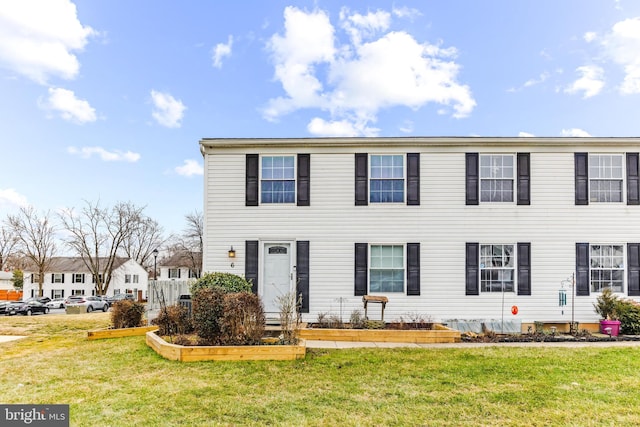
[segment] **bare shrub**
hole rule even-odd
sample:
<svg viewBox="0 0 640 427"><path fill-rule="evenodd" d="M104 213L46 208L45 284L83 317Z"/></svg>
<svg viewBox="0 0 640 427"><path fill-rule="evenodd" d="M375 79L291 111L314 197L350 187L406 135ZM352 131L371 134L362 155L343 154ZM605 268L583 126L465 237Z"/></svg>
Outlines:
<svg viewBox="0 0 640 427"><path fill-rule="evenodd" d="M261 300L258 296L252 293L244 292L238 293L229 293L224 296L222 317L220 323L220 342L225 345L252 345L259 344L264 333L266 321Z"/></svg>
<svg viewBox="0 0 640 427"><path fill-rule="evenodd" d="M142 320L145 310L145 306L141 303L135 301L125 300L117 301L112 307L111 314L111 319L112 327L116 329L142 326L143 322Z"/></svg>
<svg viewBox="0 0 640 427"><path fill-rule="evenodd" d="M158 335L188 334L193 332L193 324L189 315L189 311L186 307L176 304L161 309L159 314L156 318L152 320L152 324L159 325Z"/></svg>

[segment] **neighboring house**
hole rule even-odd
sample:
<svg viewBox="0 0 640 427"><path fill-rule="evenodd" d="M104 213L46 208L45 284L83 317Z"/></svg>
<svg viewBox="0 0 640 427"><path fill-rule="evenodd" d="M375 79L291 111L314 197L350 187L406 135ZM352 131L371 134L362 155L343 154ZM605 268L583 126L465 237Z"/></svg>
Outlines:
<svg viewBox="0 0 640 427"><path fill-rule="evenodd" d="M0 270L0 290L12 290L14 289L13 282L13 272Z"/></svg>
<svg viewBox="0 0 640 427"><path fill-rule="evenodd" d="M435 319L506 319L531 323L535 321L560 321L597 322L593 304L603 288L610 287L620 296L640 300L640 187L639 164L640 138L558 138L412 137L406 138L218 139L200 140L204 161L204 238L203 271L224 271L243 275L252 281L270 316L278 312L277 297L293 290L302 295L303 320L314 321L320 313L340 314L346 321L353 309L362 309L362 295L371 294L387 296L385 320L418 314Z"/></svg>
<svg viewBox="0 0 640 427"><path fill-rule="evenodd" d="M201 265L202 254L198 253L191 253L177 252L165 258L158 262L158 274L157 281L176 280L182 280L186 281L191 279L194 280L200 277L201 273L200 269L196 266Z"/></svg>
<svg viewBox="0 0 640 427"><path fill-rule="evenodd" d="M81 257L53 257L43 279L43 296L54 298L65 298L72 295L96 295L94 274L90 273ZM116 258L110 284L106 295L111 296L118 293L133 293L140 300L147 298L148 280L148 273L142 266L133 259L125 258ZM38 287L38 274L33 267L27 267L24 274L24 297L32 297L37 295Z"/></svg>

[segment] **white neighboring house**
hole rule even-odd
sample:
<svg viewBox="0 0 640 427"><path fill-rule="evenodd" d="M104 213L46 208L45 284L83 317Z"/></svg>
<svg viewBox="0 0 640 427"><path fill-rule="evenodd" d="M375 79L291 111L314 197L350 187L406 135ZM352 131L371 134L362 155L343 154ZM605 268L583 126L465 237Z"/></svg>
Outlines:
<svg viewBox="0 0 640 427"><path fill-rule="evenodd" d="M12 290L14 289L13 282L13 272L0 270L0 290Z"/></svg>
<svg viewBox="0 0 640 427"><path fill-rule="evenodd" d="M168 257L162 259L158 264L158 274L157 281L177 280L184 281L195 280L199 278L201 273L199 268L195 266L201 262L201 253L190 253L192 254L178 252Z"/></svg>
<svg viewBox="0 0 640 427"><path fill-rule="evenodd" d="M619 296L640 300L640 138L549 138L411 137L403 138L201 139L200 144L204 159L204 237L203 272L224 271L243 275L254 282L254 291L262 297L267 315L276 313L275 297L291 291L302 295L303 320L315 321L319 313L341 314L346 321L353 309L362 309L362 295L370 294L388 296L385 319L394 319L416 313L438 320L455 319L516 319L522 323L568 321L596 324L598 317L592 305L603 288L611 286ZM561 305L563 293L567 304Z"/></svg>
<svg viewBox="0 0 640 427"><path fill-rule="evenodd" d="M94 278L80 257L53 257L44 278L43 285L43 296L51 298L65 298L72 295L96 295ZM142 266L133 259L125 258L116 258L110 284L106 294L110 296L119 293L132 293L140 300L147 298L148 282L148 273ZM32 271L33 269L26 268L24 275L24 298L37 296L38 287L37 272Z"/></svg>

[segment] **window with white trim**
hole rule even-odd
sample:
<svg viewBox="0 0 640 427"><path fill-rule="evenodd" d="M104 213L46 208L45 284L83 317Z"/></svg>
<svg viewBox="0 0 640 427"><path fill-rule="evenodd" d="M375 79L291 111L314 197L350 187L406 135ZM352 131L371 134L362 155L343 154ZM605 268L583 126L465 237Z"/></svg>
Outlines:
<svg viewBox="0 0 640 427"><path fill-rule="evenodd" d="M52 282L55 283L63 283L63 274L61 273L54 273L52 277Z"/></svg>
<svg viewBox="0 0 640 427"><path fill-rule="evenodd" d="M514 202L514 155L493 155L480 155L480 202Z"/></svg>
<svg viewBox="0 0 640 427"><path fill-rule="evenodd" d="M198 278L200 277L199 270L200 269L189 269L188 276L190 278Z"/></svg>
<svg viewBox="0 0 640 427"><path fill-rule="evenodd" d="M405 271L404 254L404 245L370 245L369 275L369 291L373 293L378 292L390 293L391 292L397 293L404 292Z"/></svg>
<svg viewBox="0 0 640 427"><path fill-rule="evenodd" d="M589 194L591 202L623 202L624 159L622 154L589 154Z"/></svg>
<svg viewBox="0 0 640 427"><path fill-rule="evenodd" d="M180 278L180 269L178 268L169 268L168 271L168 276L170 279L174 278L172 279Z"/></svg>
<svg viewBox="0 0 640 427"><path fill-rule="evenodd" d="M64 290L62 289L52 289L52 299L54 299L63 298L64 292Z"/></svg>
<svg viewBox="0 0 640 427"><path fill-rule="evenodd" d="M74 273L72 276L72 283L84 283L84 274L80 273Z"/></svg>
<svg viewBox="0 0 640 427"><path fill-rule="evenodd" d="M514 292L515 272L516 263L515 260L515 245L511 244L482 244L480 247L480 283L482 292Z"/></svg>
<svg viewBox="0 0 640 427"><path fill-rule="evenodd" d="M369 201L372 203L404 203L405 180L404 169L404 155L370 155L370 164Z"/></svg>
<svg viewBox="0 0 640 427"><path fill-rule="evenodd" d="M590 284L592 292L601 292L603 289L608 288L615 292L623 292L624 286L625 269L624 262L624 245L606 244L590 244Z"/></svg>
<svg viewBox="0 0 640 427"><path fill-rule="evenodd" d="M261 156L261 203L295 203L296 199L295 194L296 189L295 180L296 175L295 164L295 156Z"/></svg>

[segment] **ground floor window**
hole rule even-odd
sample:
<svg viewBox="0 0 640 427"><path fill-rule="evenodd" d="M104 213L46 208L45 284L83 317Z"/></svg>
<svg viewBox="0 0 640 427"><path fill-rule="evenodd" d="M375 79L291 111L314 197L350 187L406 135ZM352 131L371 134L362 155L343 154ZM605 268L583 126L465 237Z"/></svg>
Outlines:
<svg viewBox="0 0 640 427"><path fill-rule="evenodd" d="M369 278L370 276L369 287L370 293L381 292L404 292L404 280L405 276L404 263L404 245L371 245L370 249Z"/></svg>
<svg viewBox="0 0 640 427"><path fill-rule="evenodd" d="M84 295L84 290L80 289L73 289L71 293L72 296L79 295Z"/></svg>
<svg viewBox="0 0 640 427"><path fill-rule="evenodd" d="M175 278L180 278L180 269L178 268L169 268L168 271L168 276L170 279Z"/></svg>
<svg viewBox="0 0 640 427"><path fill-rule="evenodd" d="M596 292L600 292L605 288L610 288L615 292L623 292L624 278L625 269L624 266L624 245L618 245L608 244L602 245L593 243L590 247L590 281L591 291Z"/></svg>
<svg viewBox="0 0 640 427"><path fill-rule="evenodd" d="M64 290L60 289L53 289L52 292L52 299L64 298Z"/></svg>
<svg viewBox="0 0 640 427"><path fill-rule="evenodd" d="M513 244L484 244L480 246L480 283L482 292L514 292L515 264L515 253Z"/></svg>

